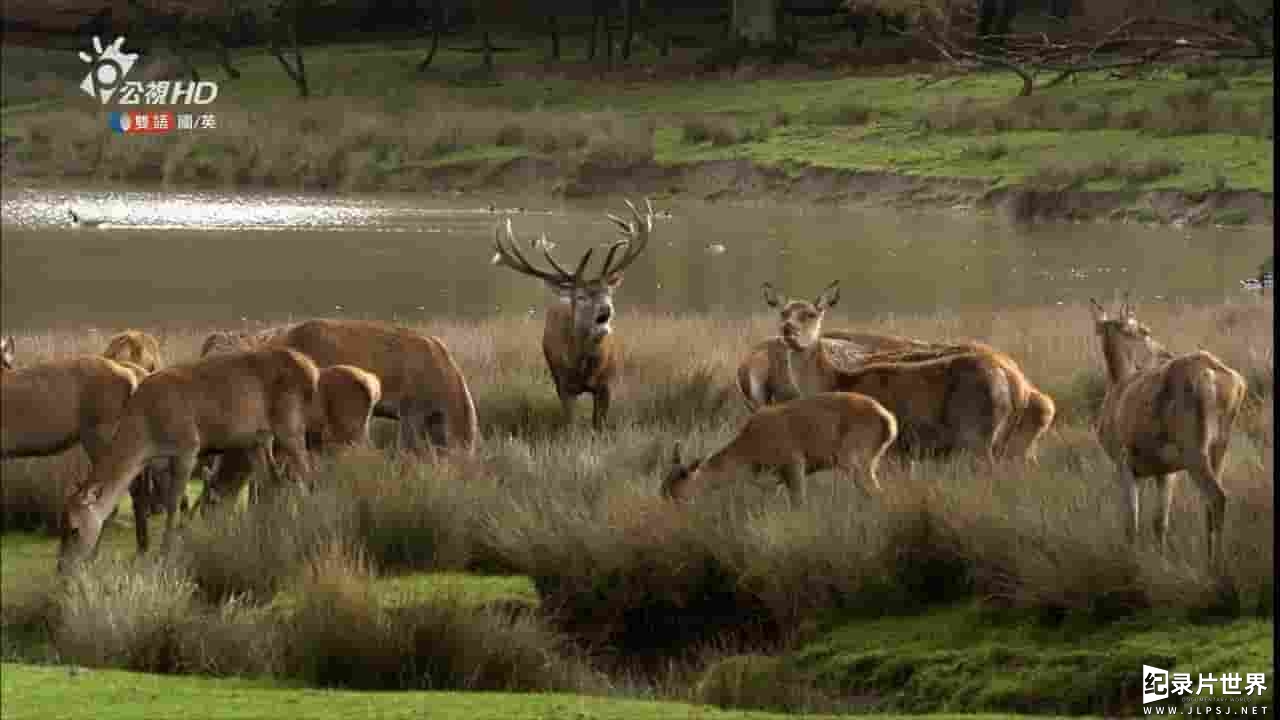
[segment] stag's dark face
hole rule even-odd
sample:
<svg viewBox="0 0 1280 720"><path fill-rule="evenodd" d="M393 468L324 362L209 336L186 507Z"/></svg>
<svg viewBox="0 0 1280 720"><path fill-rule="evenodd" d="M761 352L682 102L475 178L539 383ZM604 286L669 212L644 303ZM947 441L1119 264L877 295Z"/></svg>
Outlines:
<svg viewBox="0 0 1280 720"><path fill-rule="evenodd" d="M556 288L561 300L570 303L572 308L574 331L578 337L597 344L612 333L612 320L614 316L613 294L623 279L619 273L571 288Z"/></svg>

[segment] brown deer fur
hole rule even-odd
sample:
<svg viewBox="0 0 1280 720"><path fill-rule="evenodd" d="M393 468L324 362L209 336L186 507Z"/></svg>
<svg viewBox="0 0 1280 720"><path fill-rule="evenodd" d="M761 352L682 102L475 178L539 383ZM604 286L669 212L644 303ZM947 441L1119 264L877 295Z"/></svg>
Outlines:
<svg viewBox="0 0 1280 720"><path fill-rule="evenodd" d="M128 361L139 366L149 373L154 372L164 366L159 343L155 337L145 332L137 330L127 330L113 336L108 342L107 346L102 354L109 359Z"/></svg>
<svg viewBox="0 0 1280 720"><path fill-rule="evenodd" d="M1014 412L1014 389L1001 364L988 354L957 347L945 352L925 351L880 354L856 370L847 371L832 367L830 371L836 391L860 393L876 399L895 416L898 423L898 449L925 454L965 450L988 462L994 462L998 445ZM784 349L778 361L786 368L791 353Z"/></svg>
<svg viewBox="0 0 1280 720"><path fill-rule="evenodd" d="M675 445L672 466L662 486L663 497L684 501L705 488L722 484L744 470L756 473L765 468L777 473L782 484L786 485L793 503L804 501L806 473L833 468L853 478L858 488L867 495L880 488L877 472L879 460L897 436L897 422L892 414L872 398L854 393L820 393L815 395L764 408L750 416L738 434L728 445L704 460L695 460L686 465L680 460L680 444Z"/></svg>
<svg viewBox="0 0 1280 720"><path fill-rule="evenodd" d="M763 286L766 303L781 311L780 336L758 345L739 371L739 384L750 405L759 400L774 402L818 392L839 390L837 371L851 372L872 363L916 362L964 353L984 353L997 365L1007 381L1012 403L1012 415L1003 423L995 440L995 456L1019 458L1032 463L1036 462L1037 442L1049 428L1056 414L1056 408L1051 398L1033 386L1011 357L983 343L930 343L897 336L822 332L822 323L826 310L836 304L839 298L839 282L832 282L814 302L784 299L768 282ZM900 445L911 445L914 435L913 431L904 431ZM790 364L790 380L784 366ZM754 369L744 373L749 364Z"/></svg>
<svg viewBox="0 0 1280 720"><path fill-rule="evenodd" d="M375 322L352 320L316 319L296 324L266 340L264 346L292 348L308 355L320 367L350 365L373 374L380 383L381 396L374 409L374 416L399 420L402 448L419 450L419 441L427 440L427 451L442 450L472 456L479 441L478 419L473 399L464 375L442 340L404 328Z"/></svg>
<svg viewBox="0 0 1280 720"><path fill-rule="evenodd" d="M608 414L613 384L621 366L622 352L611 323L614 316L613 295L623 279L623 272L646 248L653 229L653 209L646 201L647 212L643 215L628 201L633 218L630 222L609 214L626 238L610 247L600 273L590 280L582 275L593 254L593 248L586 251L573 272L565 271L544 246L543 252L551 270L535 268L518 249L509 219L495 228L495 253L493 262L543 281L557 296L557 302L547 307L542 345L543 354L562 406L564 423L572 422L575 399L582 394L593 395L593 428L602 429ZM615 253L623 247L624 255L614 264Z"/></svg>
<svg viewBox="0 0 1280 720"><path fill-rule="evenodd" d="M1118 318L1112 318L1095 299L1091 301L1096 332L1101 342L1109 382L1097 428L1098 439L1116 466L1116 478L1126 516L1126 530L1130 540L1136 542L1140 521L1138 480L1153 476L1162 496L1154 526L1161 551L1166 547L1174 474L1185 469L1197 486L1204 503L1207 556L1214 565L1220 562L1221 536L1225 514L1226 495L1220 480L1234 422L1247 392L1243 377L1206 350L1176 356L1166 351L1136 319L1133 307L1126 301Z"/></svg>
<svg viewBox="0 0 1280 720"><path fill-rule="evenodd" d="M60 571L86 558L96 550L103 523L133 478L154 458L170 457L174 492L165 500L168 513L163 544L169 545L176 529L177 496L190 476L200 451L258 448L269 468L276 471L274 448L278 445L293 472L303 477L310 471L305 446L307 411L316 393L318 369L304 354L284 348L267 349L221 355L163 369L147 377L128 401L112 442L101 462L94 465L88 480L68 497L58 563Z"/></svg>

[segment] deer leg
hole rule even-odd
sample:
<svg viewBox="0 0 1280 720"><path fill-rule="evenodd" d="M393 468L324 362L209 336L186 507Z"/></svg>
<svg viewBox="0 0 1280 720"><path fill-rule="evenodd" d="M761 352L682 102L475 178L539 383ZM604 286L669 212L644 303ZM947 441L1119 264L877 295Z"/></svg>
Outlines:
<svg viewBox="0 0 1280 720"><path fill-rule="evenodd" d="M610 387L604 386L595 391L593 405L593 416L592 420L593 428L598 431L603 430L609 409L611 396Z"/></svg>
<svg viewBox="0 0 1280 720"><path fill-rule="evenodd" d="M1225 519L1226 495L1218 479L1212 472L1210 459L1206 456L1194 467L1188 469L1188 474L1192 476L1198 485L1205 508L1206 554L1211 567L1216 571L1221 569L1222 559L1221 537Z"/></svg>
<svg viewBox="0 0 1280 720"><path fill-rule="evenodd" d="M1160 552L1164 554L1167 550L1167 533L1173 497L1173 493L1176 483L1176 474L1170 473L1156 476L1156 486L1159 496L1159 503L1154 522L1154 530Z"/></svg>
<svg viewBox="0 0 1280 720"><path fill-rule="evenodd" d="M143 555L149 550L148 518L150 506L150 489L152 470L148 467L134 479L130 486L130 493L133 506L135 533L138 554Z"/></svg>
<svg viewBox="0 0 1280 720"><path fill-rule="evenodd" d="M557 394L562 407L561 422L563 426L567 427L571 426L573 422L576 400L576 395L564 388L557 379L556 384Z"/></svg>
<svg viewBox="0 0 1280 720"><path fill-rule="evenodd" d="M167 550L172 546L172 542L178 526L178 512L180 496L185 493L186 485L194 470L198 460L198 447L190 451L174 456L171 461L170 466L172 475L165 499L166 521L162 547Z"/></svg>
<svg viewBox="0 0 1280 720"><path fill-rule="evenodd" d="M1140 514L1139 497L1139 489L1135 478L1125 462L1119 462L1116 474L1117 485L1121 495L1121 501L1125 516L1124 521L1127 540L1131 546L1136 543L1138 534Z"/></svg>
<svg viewBox="0 0 1280 720"><path fill-rule="evenodd" d="M306 447L305 434L300 432L283 435L277 439L293 482L304 483L310 479L311 470Z"/></svg>

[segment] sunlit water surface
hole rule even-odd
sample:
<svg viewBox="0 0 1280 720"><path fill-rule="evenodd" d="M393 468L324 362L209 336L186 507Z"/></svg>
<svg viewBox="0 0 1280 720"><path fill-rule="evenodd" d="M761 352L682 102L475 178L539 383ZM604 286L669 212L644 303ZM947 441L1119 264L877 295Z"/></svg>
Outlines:
<svg viewBox="0 0 1280 720"><path fill-rule="evenodd" d="M3 199L3 241L0 245L0 324L6 332L85 327L166 326L238 326L246 319L270 322L317 315L419 320L445 315L473 318L542 306L550 296L539 282L491 264L493 228L508 210L521 243L545 233L556 243L555 256L574 263L585 249L617 238L604 212L626 213L621 198L524 207L519 199L473 196L455 201L406 195L343 197L250 193L185 193L6 189ZM903 211L822 206L712 204L679 201L658 206L672 215L658 220L651 246L628 271L617 296L618 307L742 314L763 310L760 283L770 281L787 292L811 297L833 279L842 282L841 311L856 320L880 315L1072 302L1129 290L1148 300L1206 302L1240 294L1240 284L1272 250L1271 229L1173 228L1110 223L1058 223L1024 227L962 211ZM81 215L86 224L73 228L68 207Z"/></svg>

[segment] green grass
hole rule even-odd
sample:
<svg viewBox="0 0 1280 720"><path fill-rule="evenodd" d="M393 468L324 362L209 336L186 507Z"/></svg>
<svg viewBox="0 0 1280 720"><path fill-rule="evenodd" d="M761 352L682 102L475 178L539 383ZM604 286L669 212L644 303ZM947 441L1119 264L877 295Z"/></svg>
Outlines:
<svg viewBox="0 0 1280 720"><path fill-rule="evenodd" d="M568 718L579 720L656 720L677 717L716 719L780 718L797 716L720 710L677 703L554 694L411 692L356 692L295 689L264 682L164 676L105 670L81 671L73 676L66 667L44 667L7 663L0 667L0 690L4 698L0 717L10 720L29 718L94 718L98 720L193 716L212 719L285 718L332 719L362 717L448 720L453 718L506 720ZM966 716L975 720L1003 716Z"/></svg>
<svg viewBox="0 0 1280 720"><path fill-rule="evenodd" d="M1156 665L1172 672L1214 673L1272 672L1272 621L1244 618L1225 623L1190 623L1184 618L1167 618L1154 611L1108 623L1073 615L1054 623L1027 613L1001 613L966 604L921 615L838 624L790 657L798 668L816 677L818 686L836 691L874 694L883 709L912 712L959 711L980 707L1075 713L1110 705L1114 713L1126 689L1130 696L1142 664ZM1271 706L1270 689L1256 704Z"/></svg>
<svg viewBox="0 0 1280 720"><path fill-rule="evenodd" d="M654 160L662 165L739 157L770 166L810 165L926 176L988 179L995 184L1019 183L1064 160L1086 164L1119 157L1130 162L1179 160L1178 172L1136 181L1106 177L1083 183L1084 190L1177 189L1196 192L1223 187L1273 191L1270 107L1275 89L1269 72L1246 68L1208 82L1168 68L1120 81L1097 74L1024 98L1014 98L1020 81L1008 73L975 74L924 85L919 72L883 77L843 77L817 72L811 79L693 80L638 82L581 80L538 72L542 41L508 37L497 42L528 48L498 56L499 78L473 82L478 56L453 49L470 42L461 38L448 41L428 74L415 72L424 44L416 40L309 47L306 59L315 98L341 98L349 109L413 121L414 116L446 107L544 113L551 128L568 115L605 111L657 120ZM216 108L271 113L298 105L293 88L272 57L258 48L236 53L242 77L232 82L212 66L208 73L222 85ZM544 155L536 146L498 146L482 139L437 158L409 163L376 161L376 178L357 184L396 187L412 184L397 175L458 162L499 162L523 155ZM28 138L25 127L44 122L49 133L69 132L47 122L48 101L19 97L5 101L5 134ZM785 116L787 123L766 132L750 132L736 142L690 142L701 134L680 131L699 116L704 123L766 129ZM68 89L64 107L100 111ZM531 69L519 78L502 79L502 69ZM642 49L634 64L658 61ZM1000 154L983 150L998 145Z"/></svg>

